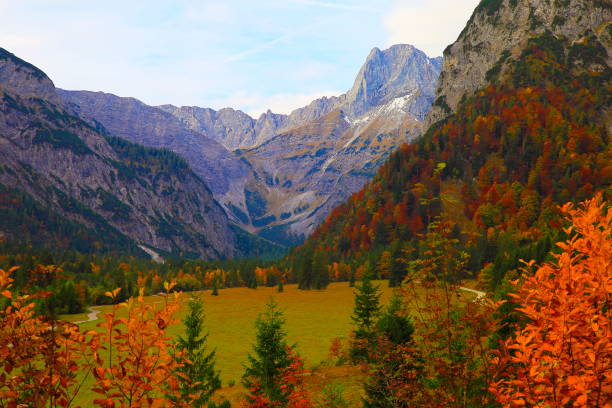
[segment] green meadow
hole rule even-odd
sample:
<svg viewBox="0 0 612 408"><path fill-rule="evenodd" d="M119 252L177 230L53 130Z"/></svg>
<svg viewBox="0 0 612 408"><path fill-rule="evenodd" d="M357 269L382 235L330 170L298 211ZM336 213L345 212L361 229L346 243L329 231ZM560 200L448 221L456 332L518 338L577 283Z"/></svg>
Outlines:
<svg viewBox="0 0 612 408"><path fill-rule="evenodd" d="M217 368L220 372L224 387L233 383L239 384L243 369L243 364L252 348L255 336L254 322L266 303L273 297L285 314L289 343L295 343L298 351L305 360L307 369L316 367L327 358L331 341L338 337L346 339L351 330L351 316L354 300L354 289L346 282L331 283L326 290L299 290L296 285L285 285L284 292L278 293L276 287L260 287L256 289L240 288L223 289L219 291L219 296L212 296L210 291L188 293L184 295L183 302L186 306L189 296L201 296L204 300L206 316L206 329L209 333L208 344L211 349L216 349L217 357ZM385 303L392 293L386 281L375 282L380 286L382 294L382 302ZM64 316L64 320L77 321L87 319L86 314ZM182 323L171 327L169 333L174 336L182 333ZM87 406L93 395L80 395L78 399L81 405ZM79 325L84 329L95 329L100 319ZM161 302L162 298L158 296L149 296L144 299L151 303ZM188 308L183 307L178 314L179 319L183 318ZM103 312L112 310L110 306L95 307ZM238 390L225 390L231 394Z"/></svg>

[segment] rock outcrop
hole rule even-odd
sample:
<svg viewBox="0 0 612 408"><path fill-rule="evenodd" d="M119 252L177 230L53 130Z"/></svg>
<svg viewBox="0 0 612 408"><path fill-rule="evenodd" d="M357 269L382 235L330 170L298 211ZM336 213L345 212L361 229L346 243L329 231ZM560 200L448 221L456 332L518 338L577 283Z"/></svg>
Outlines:
<svg viewBox="0 0 612 408"><path fill-rule="evenodd" d="M530 0L526 1L510 0L483 0L475 10L468 23L455 42L447 47L444 53L443 67L434 105L426 121L427 127L453 113L464 95L470 96L473 91L482 88L520 52L530 38L548 31L556 36L565 38L570 42L579 42L589 35L595 35L607 50L608 66L610 63L612 42L610 23L612 19L612 8L609 2L597 0Z"/></svg>
<svg viewBox="0 0 612 408"><path fill-rule="evenodd" d="M431 105L441 64L440 58L430 59L421 51L409 45L397 45L383 51L374 48L356 77L352 89L339 97L321 98L287 116L279 134L258 146L237 152L251 164L257 176L256 182L246 186L257 193L267 205L264 211L252 202L246 202L251 213L254 230L271 239L290 241L292 236L298 240L308 235L332 209L366 184L392 151L419 135L422 128L421 123L425 118Z"/></svg>

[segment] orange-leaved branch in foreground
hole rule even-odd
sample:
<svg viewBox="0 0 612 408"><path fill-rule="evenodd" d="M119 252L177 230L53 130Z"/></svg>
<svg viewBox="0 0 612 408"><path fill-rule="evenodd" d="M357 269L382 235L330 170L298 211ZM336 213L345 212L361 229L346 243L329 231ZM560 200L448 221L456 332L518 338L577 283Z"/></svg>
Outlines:
<svg viewBox="0 0 612 408"><path fill-rule="evenodd" d="M572 238L557 244L563 252L556 255L556 262L542 265L521 284L514 282L517 287L516 293L512 295L528 322L514 337L502 343L498 361L506 367L503 376L489 388L504 407L536 406L547 407L606 407L612 395L612 344L611 321L612 263L612 209L602 202L601 194L593 199L574 209L570 203L563 206L562 211L568 215L572 225L564 231Z"/></svg>

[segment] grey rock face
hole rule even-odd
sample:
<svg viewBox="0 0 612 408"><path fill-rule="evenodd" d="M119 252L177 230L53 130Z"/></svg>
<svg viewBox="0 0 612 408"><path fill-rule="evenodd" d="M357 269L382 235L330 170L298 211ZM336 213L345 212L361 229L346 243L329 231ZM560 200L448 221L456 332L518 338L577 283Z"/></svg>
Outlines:
<svg viewBox="0 0 612 408"><path fill-rule="evenodd" d="M241 162L230 152L219 143L198 132L187 128L181 120L166 110L147 105L134 98L125 98L100 92L57 90L62 99L82 117L101 125L111 134L142 145L171 150L185 158L194 170L207 184L219 199L242 188L243 181L249 174L248 166ZM203 118L215 111L198 108Z"/></svg>
<svg viewBox="0 0 612 408"><path fill-rule="evenodd" d="M490 2L479 5L457 40L445 50L443 67L434 105L426 121L427 126L439 121L453 112L464 95L468 95L488 84L487 74L505 54L511 57L520 50L529 38L543 33L548 30L557 36L565 36L570 42L579 41L589 31L593 32L608 50L608 64L612 56L609 26L612 16L610 5L606 1L576 0L553 1L543 0L503 0L497 5Z"/></svg>
<svg viewBox="0 0 612 408"><path fill-rule="evenodd" d="M256 133L255 129L256 121L248 115L243 112L229 108L225 108L218 111L207 108L202 108L194 106L190 107L185 106L180 108L170 105L161 105L159 108L173 115L181 121L184 126L193 131L199 132L216 141L231 150L256 144Z"/></svg>
<svg viewBox="0 0 612 408"><path fill-rule="evenodd" d="M55 88L53 83L43 71L25 61L22 60L6 50L0 48L0 83L5 90L15 93L45 99L52 101L57 102L58 98L55 92Z"/></svg>
<svg viewBox="0 0 612 408"><path fill-rule="evenodd" d="M438 60L433 61L421 51L410 45L395 45L388 49L381 52L377 47L372 50L360 71L351 90L346 95L346 102L352 115L359 116L368 111L373 107L385 104L398 97L420 90L422 94L432 96L435 91L439 70Z"/></svg>
<svg viewBox="0 0 612 408"><path fill-rule="evenodd" d="M182 121L186 127L196 132L200 132L224 145L227 149L232 150L256 147L279 134L328 114L336 109L341 109L352 117L359 117L372 109L390 102L394 98L405 96L418 90L421 96L418 106L414 105L414 114L422 121L431 104L430 98L435 94L436 84L441 66L441 57L430 59L421 51L410 45L400 44L383 51L377 48L373 49L358 74L351 90L339 96L323 97L315 100L306 106L295 110L288 115L276 114L269 111L263 114L257 119L252 118L243 112L229 108L225 108L217 111L211 109L194 107L177 107L170 105L164 105L159 108L174 115Z"/></svg>
<svg viewBox="0 0 612 408"><path fill-rule="evenodd" d="M11 58L0 61L0 161L3 169L0 173L0 184L23 191L43 205L70 219L90 227L93 219L100 219L137 243L168 251L189 251L206 258L230 257L235 255L235 235L223 210L216 202L206 184L177 156L142 147L105 135L58 103L59 99L47 78L29 67L15 64Z"/></svg>
<svg viewBox="0 0 612 408"><path fill-rule="evenodd" d="M259 192L267 204L265 211L258 213L253 222L260 234L267 234L280 229L286 234L306 237L332 209L368 182L391 152L404 143L419 135L422 129L421 122L426 116L432 103L441 62L440 58L430 59L424 53L409 45L398 45L384 51L373 49L359 73L351 90L339 97L321 98L287 116L277 135L260 145L239 153L252 164L257 180L246 187Z"/></svg>

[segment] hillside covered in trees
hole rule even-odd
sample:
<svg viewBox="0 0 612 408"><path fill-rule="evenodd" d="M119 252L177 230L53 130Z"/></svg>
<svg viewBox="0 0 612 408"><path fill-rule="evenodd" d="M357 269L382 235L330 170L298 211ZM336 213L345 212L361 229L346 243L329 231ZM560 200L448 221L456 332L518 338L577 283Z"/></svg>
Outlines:
<svg viewBox="0 0 612 408"><path fill-rule="evenodd" d="M585 32L581 41L572 44L547 30L540 35L531 39L515 58L506 53L495 67L486 74L490 84L462 101L454 114L432 126L426 134L411 144L403 146L393 154L371 183L336 209L305 243L290 254L290 262L304 280L317 279L321 265L331 265L335 262L353 265L367 264L369 269L384 274L394 282L400 282L406 268L393 265L398 257L416 259L426 250L421 244L423 234L434 220L449 221L459 246L469 255L469 276L474 277L482 272L484 280L494 289L502 282L507 272L519 267L519 259L544 260L552 245L562 234L558 206L568 201L576 202L592 197L595 192L602 191L609 197L612 178L612 153L608 134L611 72L606 49L592 33Z"/></svg>

